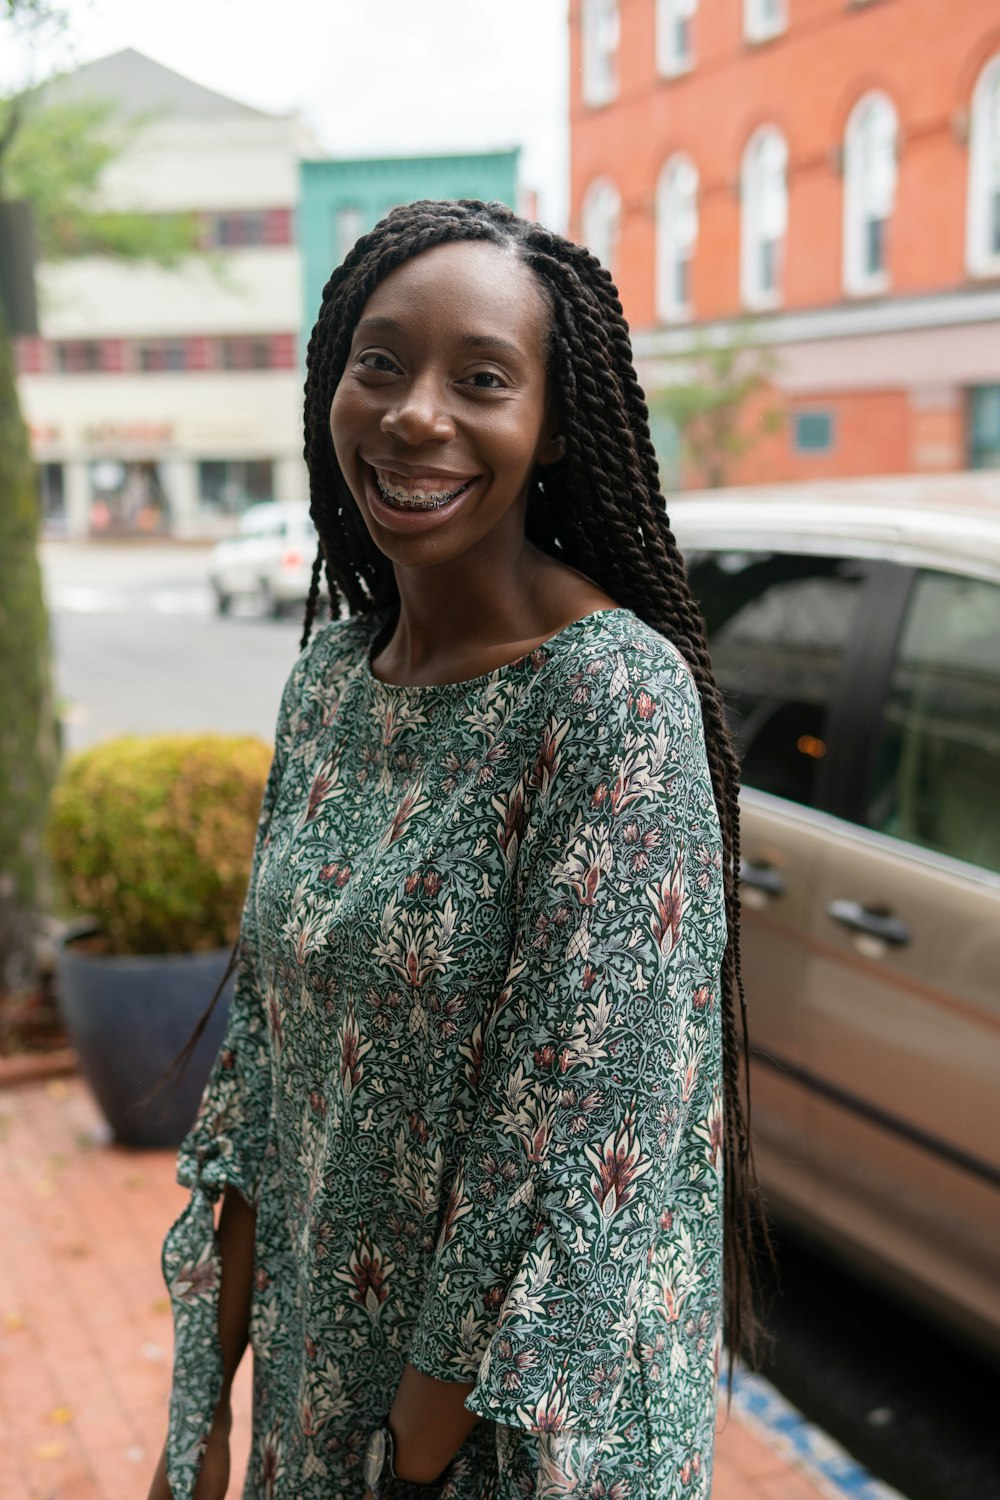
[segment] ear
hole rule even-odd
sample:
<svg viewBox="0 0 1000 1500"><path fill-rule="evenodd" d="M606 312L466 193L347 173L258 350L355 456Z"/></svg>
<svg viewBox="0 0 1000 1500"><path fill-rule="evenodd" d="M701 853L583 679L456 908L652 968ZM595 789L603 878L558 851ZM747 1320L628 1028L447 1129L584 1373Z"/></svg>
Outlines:
<svg viewBox="0 0 1000 1500"><path fill-rule="evenodd" d="M562 459L566 452L566 438L553 430L543 441L538 456L537 462L543 467L552 465Z"/></svg>

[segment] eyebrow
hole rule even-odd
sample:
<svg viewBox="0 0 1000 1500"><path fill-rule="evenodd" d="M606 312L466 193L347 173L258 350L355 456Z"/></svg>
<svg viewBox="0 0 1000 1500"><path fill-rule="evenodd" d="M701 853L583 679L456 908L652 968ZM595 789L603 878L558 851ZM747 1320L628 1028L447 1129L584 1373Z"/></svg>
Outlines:
<svg viewBox="0 0 1000 1500"><path fill-rule="evenodd" d="M505 354L523 362L525 356L520 347L499 335L483 334L466 334L460 340L463 347L485 352L492 351ZM406 330L395 320L385 316L369 316L360 321L356 329L356 334L386 333L395 334L405 334Z"/></svg>

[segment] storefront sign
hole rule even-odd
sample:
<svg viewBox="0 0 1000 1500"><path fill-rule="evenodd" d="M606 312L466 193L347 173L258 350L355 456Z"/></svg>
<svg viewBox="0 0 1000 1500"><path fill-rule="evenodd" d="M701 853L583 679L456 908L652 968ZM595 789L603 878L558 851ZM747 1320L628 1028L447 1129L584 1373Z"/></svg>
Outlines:
<svg viewBox="0 0 1000 1500"><path fill-rule="evenodd" d="M141 422L117 423L112 421L87 425L83 430L83 440L88 445L106 447L121 445L151 445L160 446L172 443L174 436L174 427L173 423Z"/></svg>

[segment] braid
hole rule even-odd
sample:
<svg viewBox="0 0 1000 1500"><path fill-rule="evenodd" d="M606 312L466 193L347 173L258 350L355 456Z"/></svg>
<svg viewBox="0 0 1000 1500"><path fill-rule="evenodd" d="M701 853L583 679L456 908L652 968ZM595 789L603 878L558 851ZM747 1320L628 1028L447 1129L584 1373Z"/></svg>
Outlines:
<svg viewBox="0 0 1000 1500"><path fill-rule="evenodd" d="M399 599L390 563L373 544L337 465L329 430L330 409L360 313L376 286L393 268L443 242L481 240L515 252L534 273L551 307L549 381L566 447L564 459L536 474L529 495L525 529L530 540L550 555L565 560L676 645L690 668L701 702L708 761L724 848L723 881L728 934L722 969L725 1332L730 1360L755 1348L752 1298L755 1189L749 1128L749 1045L739 937L739 763L711 666L705 628L667 517L645 401L633 364L628 328L612 277L588 251L539 225L525 223L503 204L464 201L415 203L395 209L356 244L328 281L308 348L305 394L305 456L310 476L311 511L323 544L314 568L302 643L306 643L315 615L322 555L334 614L343 601L352 613L386 607Z"/></svg>

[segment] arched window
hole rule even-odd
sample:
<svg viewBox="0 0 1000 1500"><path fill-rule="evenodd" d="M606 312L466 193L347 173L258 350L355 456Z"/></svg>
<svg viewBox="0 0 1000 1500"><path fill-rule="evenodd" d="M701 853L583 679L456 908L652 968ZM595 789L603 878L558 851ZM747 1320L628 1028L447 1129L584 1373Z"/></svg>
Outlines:
<svg viewBox="0 0 1000 1500"><path fill-rule="evenodd" d="M864 293L882 290L888 286L888 230L893 211L897 176L896 156L898 128L895 110L885 95L873 93L862 98L854 108L847 125L844 164L843 279L847 293Z"/></svg>
<svg viewBox="0 0 1000 1500"><path fill-rule="evenodd" d="M967 227L967 266L972 275L993 275L1000 273L1000 53L984 67L974 90L971 123Z"/></svg>
<svg viewBox="0 0 1000 1500"><path fill-rule="evenodd" d="M621 199L618 190L609 178L599 178L590 184L584 196L582 206L582 237L585 244L611 274L615 275L621 216Z"/></svg>
<svg viewBox="0 0 1000 1500"><path fill-rule="evenodd" d="M744 0L744 33L746 40L754 42L763 41L780 34L787 29L787 9L786 0Z"/></svg>
<svg viewBox="0 0 1000 1500"><path fill-rule="evenodd" d="M581 13L582 93L584 103L593 106L604 104L615 98L618 90L617 69L617 54L620 36L620 22L618 0L583 0Z"/></svg>
<svg viewBox="0 0 1000 1500"><path fill-rule="evenodd" d="M656 41L657 63L660 73L668 77L684 73L693 66L694 58L692 24L697 7L697 0L657 0L656 15Z"/></svg>
<svg viewBox="0 0 1000 1500"><path fill-rule="evenodd" d="M785 239L788 219L787 145L779 131L772 127L763 127L751 137L744 152L741 171L741 295L747 307L763 309L775 306L780 302Z"/></svg>
<svg viewBox="0 0 1000 1500"><path fill-rule="evenodd" d="M698 234L698 173L692 161L684 155L675 155L668 160L661 171L657 187L656 211L657 217L657 308L660 318L666 321L683 320L691 315L690 272Z"/></svg>

